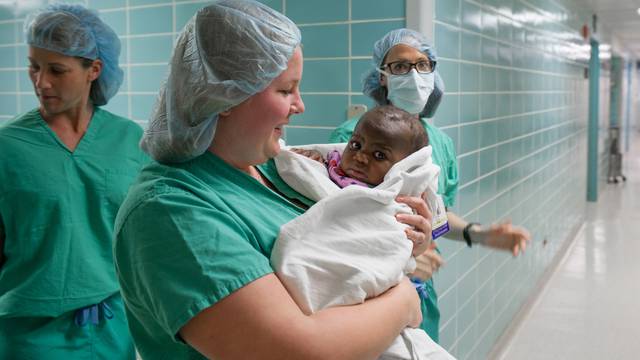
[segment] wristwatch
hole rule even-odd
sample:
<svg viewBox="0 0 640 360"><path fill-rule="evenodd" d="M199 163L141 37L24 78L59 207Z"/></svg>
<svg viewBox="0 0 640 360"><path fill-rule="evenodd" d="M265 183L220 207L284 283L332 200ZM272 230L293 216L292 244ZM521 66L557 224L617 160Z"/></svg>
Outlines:
<svg viewBox="0 0 640 360"><path fill-rule="evenodd" d="M469 233L469 229L474 225L481 225L481 224L474 222L469 222L463 229L463 237L466 242L468 246L468 247L472 247L472 241Z"/></svg>

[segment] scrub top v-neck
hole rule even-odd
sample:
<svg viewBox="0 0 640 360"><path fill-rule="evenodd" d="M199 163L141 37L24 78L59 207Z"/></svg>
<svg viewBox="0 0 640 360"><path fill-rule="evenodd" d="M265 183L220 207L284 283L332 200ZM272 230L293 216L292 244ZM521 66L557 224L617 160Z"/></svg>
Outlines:
<svg viewBox="0 0 640 360"><path fill-rule="evenodd" d="M0 229L5 235L4 254L6 259L0 271L0 317L37 316L57 316L68 311L97 303L118 291L112 258L112 234L116 213L138 171L149 160L137 147L143 130L133 122L97 107L86 131L73 152L66 146L45 122L37 108L9 122L0 129Z"/></svg>

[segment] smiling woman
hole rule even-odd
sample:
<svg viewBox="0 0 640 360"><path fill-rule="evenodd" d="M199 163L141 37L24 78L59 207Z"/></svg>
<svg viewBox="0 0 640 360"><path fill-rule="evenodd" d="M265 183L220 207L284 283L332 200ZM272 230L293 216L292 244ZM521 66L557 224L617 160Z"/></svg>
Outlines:
<svg viewBox="0 0 640 360"><path fill-rule="evenodd" d="M142 131L134 122L101 109L118 91L123 75L118 65L120 43L114 32L100 20L97 14L78 5L51 5L31 15L25 22L25 35L28 47L29 74L40 106L15 118L0 128L0 285L0 359L46 358L51 359L71 359L87 357L133 359L135 354L113 268L111 242L116 212L133 179L148 157L137 147Z"/></svg>
<svg viewBox="0 0 640 360"><path fill-rule="evenodd" d="M379 296L357 305L326 309L314 314L304 314L273 272L269 260L280 226L302 214L313 202L290 188L278 175L271 159L280 152L279 138L284 125L305 109L299 91L303 60L300 31L290 19L258 2L245 0L220 0L202 9L190 20L177 40L166 84L161 90L150 124L143 137L142 145L158 162L143 169L119 211L115 226L114 252L116 269L125 299L132 335L143 358L206 359L330 359L339 354L348 359L377 358L406 326L416 326L420 321L419 300L408 279ZM426 223L426 204L418 197L408 201L419 215L407 215L402 222L411 225Z"/></svg>
<svg viewBox="0 0 640 360"><path fill-rule="evenodd" d="M277 155L280 150L279 140L282 136L282 129L284 125L289 124L289 116L304 112L304 104L301 98L298 85L302 76L302 50L297 46L287 64L287 68L261 92L229 110L220 113L213 142L209 150L224 160L231 162L238 168L244 168L247 173L252 172L251 165L263 163ZM241 155L234 159L236 153ZM261 117L255 117L256 112ZM237 140L243 138L242 142Z"/></svg>

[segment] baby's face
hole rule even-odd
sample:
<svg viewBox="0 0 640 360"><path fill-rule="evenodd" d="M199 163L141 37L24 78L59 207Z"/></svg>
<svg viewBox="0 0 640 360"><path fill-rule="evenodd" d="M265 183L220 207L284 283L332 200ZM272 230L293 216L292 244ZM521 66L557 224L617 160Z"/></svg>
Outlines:
<svg viewBox="0 0 640 360"><path fill-rule="evenodd" d="M355 130L342 155L341 164L341 168L348 176L374 186L380 184L391 167L397 162L401 160L410 154L407 143L404 139L394 138L389 134L369 126L366 123L361 126L359 125Z"/></svg>

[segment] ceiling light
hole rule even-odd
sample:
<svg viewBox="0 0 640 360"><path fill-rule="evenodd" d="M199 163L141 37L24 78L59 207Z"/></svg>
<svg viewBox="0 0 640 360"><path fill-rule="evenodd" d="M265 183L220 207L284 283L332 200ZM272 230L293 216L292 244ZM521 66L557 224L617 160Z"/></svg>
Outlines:
<svg viewBox="0 0 640 360"><path fill-rule="evenodd" d="M640 16L640 8L639 9L638 7L637 12Z"/></svg>

